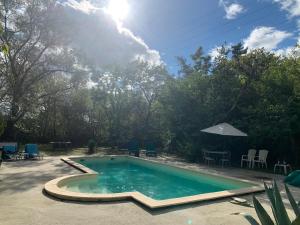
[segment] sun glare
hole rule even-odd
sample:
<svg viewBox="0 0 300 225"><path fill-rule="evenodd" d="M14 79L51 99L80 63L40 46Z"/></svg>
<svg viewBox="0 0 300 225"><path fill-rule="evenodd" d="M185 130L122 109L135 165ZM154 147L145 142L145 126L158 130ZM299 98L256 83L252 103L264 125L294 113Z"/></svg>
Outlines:
<svg viewBox="0 0 300 225"><path fill-rule="evenodd" d="M128 0L110 0L108 4L107 9L108 13L112 16L113 19L120 22L124 20L127 17L129 9L129 5L127 1Z"/></svg>

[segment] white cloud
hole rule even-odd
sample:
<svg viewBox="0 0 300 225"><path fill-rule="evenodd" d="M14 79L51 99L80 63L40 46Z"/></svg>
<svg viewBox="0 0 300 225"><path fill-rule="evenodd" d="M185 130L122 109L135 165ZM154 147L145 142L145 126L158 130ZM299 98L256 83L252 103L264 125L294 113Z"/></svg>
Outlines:
<svg viewBox="0 0 300 225"><path fill-rule="evenodd" d="M295 48L293 47L288 47L286 48L278 49L273 51L276 55L281 56L288 56L292 54Z"/></svg>
<svg viewBox="0 0 300 225"><path fill-rule="evenodd" d="M210 50L209 55L211 56L212 60L216 60L214 59L217 58L219 55L219 51L220 47L218 46Z"/></svg>
<svg viewBox="0 0 300 225"><path fill-rule="evenodd" d="M300 16L300 0L273 0L273 2L280 4L281 9L287 11L290 17L293 17Z"/></svg>
<svg viewBox="0 0 300 225"><path fill-rule="evenodd" d="M226 13L225 18L228 19L235 19L237 16L245 11L244 7L240 4L236 3L231 3L231 4L226 1L222 0L220 0L219 3L219 5L223 7Z"/></svg>
<svg viewBox="0 0 300 225"><path fill-rule="evenodd" d="M284 31L277 30L273 27L257 27L250 33L249 37L243 40L244 44L244 46L249 48L250 49L260 48L264 48L267 50L273 50L277 48L278 44L287 38L292 36L292 34L288 32Z"/></svg>
<svg viewBox="0 0 300 225"><path fill-rule="evenodd" d="M94 12L99 9L100 8L98 8L93 5L88 1L87 0L83 0L79 2L75 0L68 0L67 2L63 3L63 5L68 6L76 10L79 10L85 13L90 13Z"/></svg>
<svg viewBox="0 0 300 225"><path fill-rule="evenodd" d="M222 48L225 48L225 50L229 50L230 49L232 44L226 44L222 46L217 46L210 50L210 52L208 53L210 56L213 62L218 56L220 56L220 51L221 53Z"/></svg>
<svg viewBox="0 0 300 225"><path fill-rule="evenodd" d="M272 1L280 5L281 10L282 10L286 11L289 18L290 19L294 19L296 23L296 28L297 26L298 31L300 31L300 0L274 0ZM297 47L293 46L289 46L287 47L282 49L274 50L275 54L280 55L288 56L289 55L299 55L300 51L300 49ZM298 36L298 40L297 43L299 46L300 42L300 36Z"/></svg>
<svg viewBox="0 0 300 225"><path fill-rule="evenodd" d="M284 48L275 50L273 51L276 55L281 56L289 56L293 55L299 57L300 57L300 46L299 48L300 40L300 36L299 36L297 41L297 45L293 46L288 46Z"/></svg>
<svg viewBox="0 0 300 225"><path fill-rule="evenodd" d="M64 25L59 25L64 27L62 31L69 38L71 47L80 54L86 63L91 63L97 66L102 66L118 64L126 64L131 61L137 59L145 60L153 64L161 64L162 62L159 52L149 47L141 38L136 36L128 29L124 27L121 23L117 23L104 9L103 7L97 7L86 0L77 1L73 0L69 0L66 2L62 3L62 12L58 14L62 16L61 21L63 21Z"/></svg>

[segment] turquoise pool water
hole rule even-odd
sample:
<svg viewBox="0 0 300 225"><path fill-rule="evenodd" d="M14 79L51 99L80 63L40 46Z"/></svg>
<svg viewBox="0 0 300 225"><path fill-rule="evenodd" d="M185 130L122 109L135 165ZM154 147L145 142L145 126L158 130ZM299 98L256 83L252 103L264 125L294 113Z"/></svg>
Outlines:
<svg viewBox="0 0 300 225"><path fill-rule="evenodd" d="M165 165L127 157L103 157L97 158L73 159L73 160L99 173L96 179L86 179L69 182L65 187L66 189L77 192L90 193L114 193L138 191L149 197L157 200L161 200L214 192L237 189L253 186L253 184L239 181L234 179L230 179L219 176L210 175L203 173L195 172Z"/></svg>

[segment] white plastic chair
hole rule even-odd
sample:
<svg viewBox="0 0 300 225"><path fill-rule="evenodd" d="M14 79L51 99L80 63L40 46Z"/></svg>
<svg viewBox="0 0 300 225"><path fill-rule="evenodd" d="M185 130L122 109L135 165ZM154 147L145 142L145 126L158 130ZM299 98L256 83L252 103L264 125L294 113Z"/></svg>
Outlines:
<svg viewBox="0 0 300 225"><path fill-rule="evenodd" d="M256 152L256 150L254 149L250 149L249 148L248 153L247 155L242 155L241 162L241 169L243 166L243 162L247 162L248 167L251 168L251 166L255 158Z"/></svg>
<svg viewBox="0 0 300 225"><path fill-rule="evenodd" d="M228 153L227 151L225 155L224 153L221 159L220 158L220 163L222 167L223 168L225 164L230 165L231 163L231 152L228 151Z"/></svg>
<svg viewBox="0 0 300 225"><path fill-rule="evenodd" d="M204 163L208 165L209 167L210 163L214 163L215 165L215 159L209 156L209 155L204 149L203 154Z"/></svg>
<svg viewBox="0 0 300 225"><path fill-rule="evenodd" d="M254 158L252 166L252 168L254 168L256 163L258 163L259 168L261 164L262 168L264 165L266 169L267 167L267 160L266 162L268 154L269 151L265 149L261 149L263 150L259 150L259 154L258 156Z"/></svg>

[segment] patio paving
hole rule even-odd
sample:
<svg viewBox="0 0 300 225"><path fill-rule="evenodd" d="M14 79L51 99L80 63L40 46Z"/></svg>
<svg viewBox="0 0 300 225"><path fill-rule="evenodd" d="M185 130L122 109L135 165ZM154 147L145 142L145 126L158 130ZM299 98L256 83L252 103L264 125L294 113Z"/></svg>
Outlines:
<svg viewBox="0 0 300 225"><path fill-rule="evenodd" d="M239 212L248 213L255 216L254 209L229 203L229 199L186 205L172 208L150 211L139 204L131 201L96 203L83 203L67 201L62 201L51 197L43 192L43 187L46 182L50 180L61 176L73 174L79 174L81 172L61 161L59 157L47 157L41 161L26 161L4 162L0 168L0 199L1 225L80 225L85 224L98 225L146 225L159 224L182 225L186 224L209 225L229 225L234 224L245 225L249 224L241 215L232 215ZM248 170L241 170L234 168L209 168L205 166L180 162L176 158L168 157L159 157L156 160L171 164L191 168L197 170L208 170L208 171L257 181L261 179L276 178L280 183L281 190L283 187L282 182L282 176ZM296 200L300 200L300 189L292 187L291 190L295 196ZM263 193L258 195L259 200L267 202L266 195ZM251 200L251 194L243 197ZM271 209L264 204L269 211Z"/></svg>

